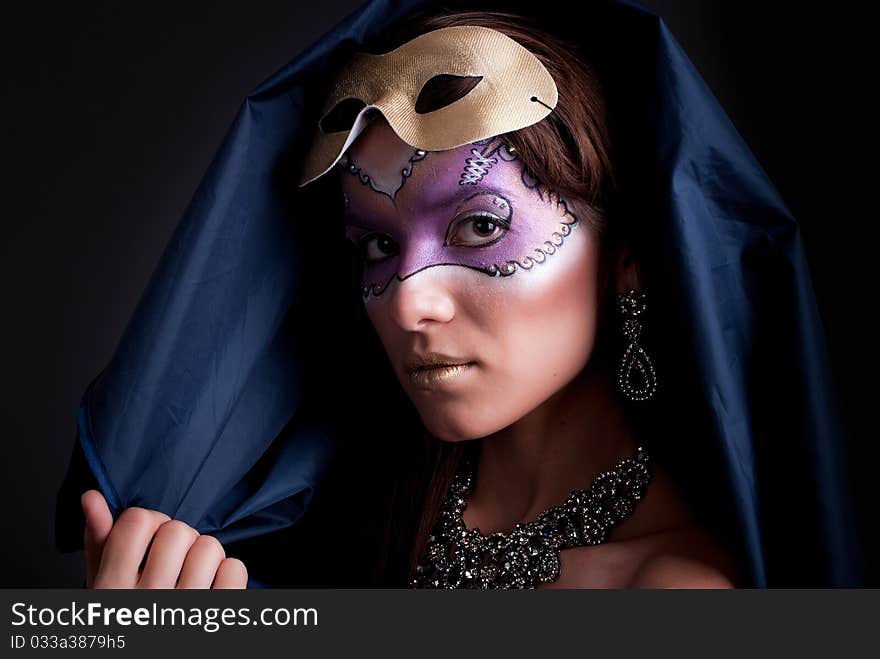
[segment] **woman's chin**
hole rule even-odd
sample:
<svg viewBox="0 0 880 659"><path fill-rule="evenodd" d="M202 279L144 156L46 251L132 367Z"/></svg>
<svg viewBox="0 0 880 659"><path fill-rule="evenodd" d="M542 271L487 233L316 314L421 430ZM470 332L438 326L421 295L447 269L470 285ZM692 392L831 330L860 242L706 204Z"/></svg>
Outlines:
<svg viewBox="0 0 880 659"><path fill-rule="evenodd" d="M452 442L472 440L488 436L509 425L509 420L499 418L497 414L490 414L488 418L480 414L474 406L465 406L471 409L447 410L440 410L438 405L434 405L427 409L418 408L419 414L423 424L430 434L439 440Z"/></svg>
<svg viewBox="0 0 880 659"><path fill-rule="evenodd" d="M440 440L450 442L466 441L484 436L480 428L475 426L474 419L462 418L456 415L438 414L435 408L426 413L420 410L420 417L425 427L432 436Z"/></svg>

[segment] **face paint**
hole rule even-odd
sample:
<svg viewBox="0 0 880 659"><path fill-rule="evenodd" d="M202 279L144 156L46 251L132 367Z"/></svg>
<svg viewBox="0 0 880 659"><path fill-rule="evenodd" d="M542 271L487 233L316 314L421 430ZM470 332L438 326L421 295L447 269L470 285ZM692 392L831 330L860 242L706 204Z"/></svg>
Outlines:
<svg viewBox="0 0 880 659"><path fill-rule="evenodd" d="M572 381L589 361L596 334L599 291L600 242L587 225L575 232L577 221L562 198L536 181L497 139L429 153L412 168L411 175L402 179L400 164L407 147L387 124L377 123L359 137L348 156L371 181L391 181L396 195L378 192L350 172L339 171L340 183L349 205L345 211L347 237L361 245L364 264L365 312L381 342L401 386L413 402L427 430L440 440L482 438L519 420ZM430 354L458 367L425 373L412 364Z"/></svg>
<svg viewBox="0 0 880 659"><path fill-rule="evenodd" d="M491 277L510 276L520 270L529 270L555 253L578 220L560 196L533 179L501 140L492 139L441 152L422 155L418 168L412 168L414 150L396 137L387 124L379 123L352 148L343 168L350 174L356 174L362 185L353 188L343 174L343 187L349 203L346 212L347 237L361 247L364 259L363 297L379 296L395 281L402 281L427 268L445 266L470 268Z"/></svg>
<svg viewBox="0 0 880 659"><path fill-rule="evenodd" d="M338 162L342 170L354 175L365 185L369 186L373 191L382 193L394 200L398 192L403 186L405 182L412 174L414 163L425 158L427 154L426 150L415 149L402 142L394 143L394 148L388 150L386 158L381 167L372 168L372 173L365 172L358 164L353 161L348 153L344 154Z"/></svg>
<svg viewBox="0 0 880 659"><path fill-rule="evenodd" d="M498 162L498 158L502 158L506 161L515 160L514 156L506 145L500 140L490 138L490 139L474 143L474 147L478 146L482 148L471 148L471 157L466 159L464 170L461 175L459 185L475 185L482 180L492 166Z"/></svg>

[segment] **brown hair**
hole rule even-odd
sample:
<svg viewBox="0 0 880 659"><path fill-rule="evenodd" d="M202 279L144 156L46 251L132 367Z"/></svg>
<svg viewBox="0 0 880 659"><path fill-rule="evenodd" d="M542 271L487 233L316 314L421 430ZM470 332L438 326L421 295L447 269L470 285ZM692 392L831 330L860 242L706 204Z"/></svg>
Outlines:
<svg viewBox="0 0 880 659"><path fill-rule="evenodd" d="M414 15L367 45L372 52L387 52L423 33L451 26L472 25L492 28L512 38L536 55L555 80L559 93L557 106L545 119L531 126L503 135L504 140L516 149L518 158L530 173L566 199L579 219L586 222L603 240L603 290L607 291L610 280L611 253L617 240L606 220L608 200L614 186L605 102L598 77L575 45L539 28L527 17L495 11L446 11L439 13L435 10ZM413 571L424 548L463 452L472 442L447 442L438 440L426 432L420 458L409 473L401 476L395 486L386 523L384 563L379 566L378 579L383 583L403 583ZM443 105L442 99L434 99L438 107Z"/></svg>

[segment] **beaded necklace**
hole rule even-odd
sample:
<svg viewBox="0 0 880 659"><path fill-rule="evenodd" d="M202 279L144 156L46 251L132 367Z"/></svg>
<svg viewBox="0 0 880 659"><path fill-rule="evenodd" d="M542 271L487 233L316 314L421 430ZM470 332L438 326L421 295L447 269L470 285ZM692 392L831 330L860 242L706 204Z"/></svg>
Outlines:
<svg viewBox="0 0 880 659"><path fill-rule="evenodd" d="M598 474L589 489L572 491L562 505L551 507L532 522L515 524L514 530L483 535L478 528L467 529L462 516L476 474L476 454L466 453L450 486L431 535L410 582L410 588L534 588L538 583L557 581L560 573L559 551L566 548L600 544L606 541L611 528L630 515L652 477L648 468L650 457L643 447L639 447L632 457L622 459L612 470Z"/></svg>

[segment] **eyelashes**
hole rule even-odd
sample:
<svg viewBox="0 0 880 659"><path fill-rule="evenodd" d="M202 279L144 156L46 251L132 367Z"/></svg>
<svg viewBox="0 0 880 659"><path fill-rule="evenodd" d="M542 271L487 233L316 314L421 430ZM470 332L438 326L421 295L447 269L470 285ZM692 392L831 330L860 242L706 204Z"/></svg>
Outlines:
<svg viewBox="0 0 880 659"><path fill-rule="evenodd" d="M444 244L450 246L460 246L472 248L480 248L492 245L501 240L510 228L510 221L500 218L490 213L478 213L470 215L451 225ZM469 233L472 239L467 240Z"/></svg>
<svg viewBox="0 0 880 659"><path fill-rule="evenodd" d="M483 248L493 245L503 239L511 226L509 220L485 212L471 214L450 224L444 242L444 246L475 248ZM358 247L365 265L375 265L399 254L399 244L387 234L371 232L354 241Z"/></svg>
<svg viewBox="0 0 880 659"><path fill-rule="evenodd" d="M357 240L356 244L360 250L361 256L365 264L370 265L379 263L399 253L399 246L394 240L385 234L374 233L370 233Z"/></svg>

